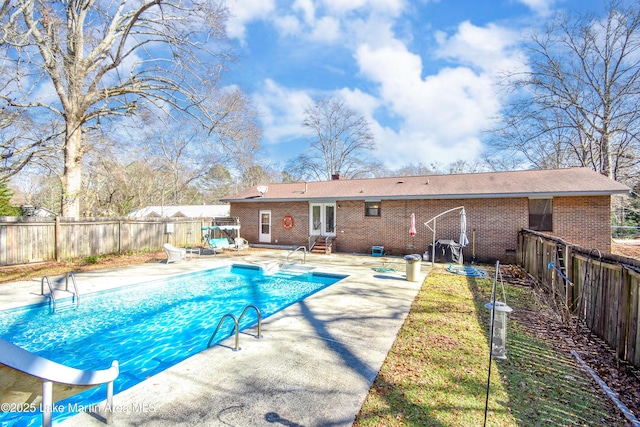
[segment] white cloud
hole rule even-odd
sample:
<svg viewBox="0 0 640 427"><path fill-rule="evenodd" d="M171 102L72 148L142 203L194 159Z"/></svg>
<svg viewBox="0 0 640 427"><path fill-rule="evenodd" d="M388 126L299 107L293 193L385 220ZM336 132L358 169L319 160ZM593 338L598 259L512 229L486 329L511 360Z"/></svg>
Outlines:
<svg viewBox="0 0 640 427"><path fill-rule="evenodd" d="M490 23L485 27L479 27L472 24L468 21L464 21L458 27L457 33L449 37L442 31L436 32L436 39L439 45L436 53L437 57L448 59L458 63L480 68L484 72L496 73L508 69L519 68L521 64L518 58L519 52L514 49L521 36L516 32Z"/></svg>
<svg viewBox="0 0 640 427"><path fill-rule="evenodd" d="M275 0L232 0L228 5L232 16L227 23L227 33L229 37L236 38L243 41L245 36L245 28L246 24L254 20L264 18L275 9Z"/></svg>
<svg viewBox="0 0 640 427"><path fill-rule="evenodd" d="M292 6L292 9L301 11L304 16L304 22L309 23L313 23L315 19L315 6L312 0L295 0Z"/></svg>
<svg viewBox="0 0 640 427"><path fill-rule="evenodd" d="M323 0L323 2L330 11L342 14L356 10L367 10L376 13L389 13L395 15L403 10L405 1L399 0Z"/></svg>
<svg viewBox="0 0 640 427"><path fill-rule="evenodd" d="M295 0L290 8L284 13L273 13L269 15L271 19L281 36L296 38L300 40L347 45L352 43L351 38L353 34L352 26L361 24L364 20L368 21L369 37L373 36L379 32L376 24L386 27L392 24L392 18L398 16L402 11L405 4L404 0L323 0L319 1L307 0Z"/></svg>
<svg viewBox="0 0 640 427"><path fill-rule="evenodd" d="M375 15L359 19L355 19L349 22L349 31L353 38L355 47L359 46L363 44L368 44L372 46L380 46L394 45L400 43L395 39L392 27L395 21L387 16Z"/></svg>
<svg viewBox="0 0 640 427"><path fill-rule="evenodd" d="M375 97L358 89L351 90L351 89L344 88L336 92L335 96L343 100L350 109L363 115L370 123L374 121L373 116L374 118L375 111L380 105L380 101Z"/></svg>
<svg viewBox="0 0 640 427"><path fill-rule="evenodd" d="M477 154L482 148L482 143L478 138L471 136L454 142L446 146L441 145L435 136L426 131L420 132L410 132L403 129L397 132L388 128L380 128L376 133L376 140L384 142L378 145L376 157L382 160L386 166L395 169L412 164L421 164L427 166L437 163L446 165L459 160L465 160L471 162L477 158Z"/></svg>
<svg viewBox="0 0 640 427"><path fill-rule="evenodd" d="M317 41L333 42L337 40L341 37L340 26L340 22L332 17L326 16L319 19L315 24L311 36L311 38Z"/></svg>
<svg viewBox="0 0 640 427"><path fill-rule="evenodd" d="M263 129L263 135L264 141L268 144L276 144L288 140L298 138L304 133L301 124L304 118L304 111L308 106L312 104L312 98L306 91L292 90L280 86L272 80L266 79L260 93L254 95L253 102L258 110Z"/></svg>
<svg viewBox="0 0 640 427"><path fill-rule="evenodd" d="M301 32L302 28L302 24L296 16L292 15L285 15L274 18L274 24L278 31L282 36L292 36Z"/></svg>
<svg viewBox="0 0 640 427"><path fill-rule="evenodd" d="M358 69L357 81L331 93L343 99L350 108L365 116L370 123L378 145L377 157L391 168L420 163L429 165L435 162L446 164L459 160L473 161L482 153L481 133L492 125L492 120L499 114L500 102L494 86L500 71L524 67L517 47L519 32L494 24L478 27L467 21L460 23L454 33L437 32L430 52L412 52L409 46L419 34L402 40L394 33L406 3L402 0L296 0L285 13L270 14L280 35L296 39L310 50L315 50L327 43L351 50ZM293 90L271 80L265 80L265 84L253 98L261 114L265 144L283 148L304 136L302 125L305 108L313 102L314 87ZM448 64L434 70L426 67L424 62L433 60ZM325 68L333 67L330 59Z"/></svg>
<svg viewBox="0 0 640 427"><path fill-rule="evenodd" d="M400 118L401 123L396 131L379 125L377 139L382 158L388 166L395 168L415 161L428 165L434 162L448 163L457 160L472 160L480 154L482 145L478 137L481 131L489 126L493 117L498 113L500 105L494 90L492 74L474 68L459 66L440 69L437 73L423 77L424 68L421 58L396 39L390 39L376 47L364 44L359 47L355 55L362 74L377 85L381 102L387 110L387 115ZM490 64L501 63L502 57L498 48L489 62L475 58L467 58L490 68ZM458 40L465 40L467 34L462 31L446 40L453 40L461 46ZM491 39L491 34L483 33L484 38Z"/></svg>
<svg viewBox="0 0 640 427"><path fill-rule="evenodd" d="M544 16L548 16L551 12L557 0L517 0L518 2L523 4L528 7L539 15Z"/></svg>

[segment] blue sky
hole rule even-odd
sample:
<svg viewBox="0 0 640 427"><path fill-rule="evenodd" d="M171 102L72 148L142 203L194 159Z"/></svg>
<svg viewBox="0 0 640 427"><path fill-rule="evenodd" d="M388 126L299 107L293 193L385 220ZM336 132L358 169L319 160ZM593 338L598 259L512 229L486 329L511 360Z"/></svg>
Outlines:
<svg viewBox="0 0 640 427"><path fill-rule="evenodd" d="M239 85L249 94L258 110L264 133L261 143L270 162L280 166L306 148L303 127L304 109L320 96L338 97L368 120L378 148L373 155L392 170L410 164L428 166L435 162L444 165L459 160L472 161L481 155L485 133L499 113L502 102L495 87L498 76L506 70L526 70L527 62L522 50L522 41L531 30L551 19L562 10L575 12L602 11L604 0L239 0L228 0L234 17L228 22L228 34L238 45L238 60L227 77L230 83Z"/></svg>

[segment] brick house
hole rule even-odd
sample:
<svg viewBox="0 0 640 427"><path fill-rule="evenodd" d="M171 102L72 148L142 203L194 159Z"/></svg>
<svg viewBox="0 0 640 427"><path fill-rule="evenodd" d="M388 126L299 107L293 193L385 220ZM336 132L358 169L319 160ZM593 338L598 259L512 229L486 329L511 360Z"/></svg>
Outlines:
<svg viewBox="0 0 640 427"><path fill-rule="evenodd" d="M434 234L423 224L446 211L460 206L465 207L469 245L463 250L468 260L472 252L478 260L494 260L509 261L516 248L518 232L522 229L532 229L554 235L574 244L610 253L611 241L611 196L629 194L629 188L587 168L553 169L469 174L399 177L349 180L336 175L331 181L282 183L248 189L222 200L230 203L231 215L240 219L243 237L253 244L308 246L318 239L329 238L333 252L371 253L372 246L383 246L386 253L393 255L425 252L431 243ZM460 215L453 213L437 218L436 239L460 240ZM416 235L411 237L409 231L412 212L416 219Z"/></svg>

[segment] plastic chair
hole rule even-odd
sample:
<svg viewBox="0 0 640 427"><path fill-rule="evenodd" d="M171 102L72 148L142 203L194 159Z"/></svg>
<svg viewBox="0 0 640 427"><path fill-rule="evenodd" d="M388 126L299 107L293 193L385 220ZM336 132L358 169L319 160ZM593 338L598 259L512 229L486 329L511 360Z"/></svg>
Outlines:
<svg viewBox="0 0 640 427"><path fill-rule="evenodd" d="M186 249L182 248L178 248L166 242L163 246L167 255L167 259L166 263L177 262L181 261L186 260Z"/></svg>

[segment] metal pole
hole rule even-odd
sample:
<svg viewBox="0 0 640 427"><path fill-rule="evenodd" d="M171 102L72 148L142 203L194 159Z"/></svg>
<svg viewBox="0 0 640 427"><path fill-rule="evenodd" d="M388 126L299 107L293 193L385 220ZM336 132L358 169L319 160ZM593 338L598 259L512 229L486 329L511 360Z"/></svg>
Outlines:
<svg viewBox="0 0 640 427"><path fill-rule="evenodd" d="M460 206L455 208L445 211L426 222L424 224L426 227L433 231L432 248L432 252L435 252L435 244L436 226L436 222L437 218L446 214L460 209L464 210L464 206ZM435 259L435 257L433 253L432 255L432 268L434 267ZM433 222L433 228L432 228L428 225L432 220Z"/></svg>
<svg viewBox="0 0 640 427"><path fill-rule="evenodd" d="M473 229L472 236L472 264L476 264L475 245L476 231L477 230Z"/></svg>
<svg viewBox="0 0 640 427"><path fill-rule="evenodd" d="M53 400L53 389L51 381L43 381L42 386L42 423L43 427L52 427Z"/></svg>
<svg viewBox="0 0 640 427"><path fill-rule="evenodd" d="M488 377L487 381L485 405L484 420L483 426L486 427L488 408L489 393L490 387L490 382L492 362L492 357L493 335L495 313L496 297L496 292L497 282L499 267L499 261L496 261L496 269L492 293L492 300L491 321L490 325L489 360Z"/></svg>
<svg viewBox="0 0 640 427"><path fill-rule="evenodd" d="M434 268L435 256L435 245L436 227L436 223L437 219L435 218L433 219L434 223L433 233L432 242L431 255L432 265L432 269Z"/></svg>
<svg viewBox="0 0 640 427"><path fill-rule="evenodd" d="M110 425L113 420L113 397L114 385L112 380L107 385L107 395L105 411L105 418L106 424Z"/></svg>

